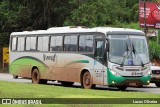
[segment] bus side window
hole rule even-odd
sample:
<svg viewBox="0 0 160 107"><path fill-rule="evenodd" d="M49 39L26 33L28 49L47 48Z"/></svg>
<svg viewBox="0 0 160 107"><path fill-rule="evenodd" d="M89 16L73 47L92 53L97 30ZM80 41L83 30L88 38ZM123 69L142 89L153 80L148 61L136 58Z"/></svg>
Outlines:
<svg viewBox="0 0 160 107"><path fill-rule="evenodd" d="M13 37L12 40L12 51L16 51L17 41L17 37Z"/></svg>
<svg viewBox="0 0 160 107"><path fill-rule="evenodd" d="M65 36L64 39L64 51L69 51L69 46L70 40L70 36Z"/></svg>
<svg viewBox="0 0 160 107"><path fill-rule="evenodd" d="M30 51L30 47L31 43L30 45L31 40L30 42L30 37L26 37L26 51Z"/></svg>
<svg viewBox="0 0 160 107"><path fill-rule="evenodd" d="M24 47L25 39L24 37L18 37L18 41L17 44L18 42L17 47L17 51L24 51Z"/></svg>
<svg viewBox="0 0 160 107"><path fill-rule="evenodd" d="M56 39L56 51L62 51L62 45L63 37L61 36L57 36Z"/></svg>
<svg viewBox="0 0 160 107"><path fill-rule="evenodd" d="M30 44L31 42L30 47L30 51L36 51L36 42L37 44L36 39L38 38L34 37L31 37L30 42L31 40Z"/></svg>
<svg viewBox="0 0 160 107"><path fill-rule="evenodd" d="M38 45L37 49L38 51L42 51L42 46L43 42L42 44L43 40L42 42L43 38L42 37L38 37L38 43L37 47Z"/></svg>
<svg viewBox="0 0 160 107"><path fill-rule="evenodd" d="M48 51L49 47L48 49L49 45L48 46L49 42L49 36L43 36L42 45L42 50L44 51Z"/></svg>
<svg viewBox="0 0 160 107"><path fill-rule="evenodd" d="M75 52L76 50L77 52L77 36L70 36L70 38L69 51Z"/></svg>
<svg viewBox="0 0 160 107"><path fill-rule="evenodd" d="M80 35L79 40L79 52L93 52L93 35Z"/></svg>
<svg viewBox="0 0 160 107"><path fill-rule="evenodd" d="M103 54L104 44L103 46L104 42L105 41L100 40L96 40L96 47L95 56L96 60L100 61L101 63L103 60Z"/></svg>
<svg viewBox="0 0 160 107"><path fill-rule="evenodd" d="M50 50L53 51L62 51L62 45L63 37L61 36L51 36L51 43Z"/></svg>
<svg viewBox="0 0 160 107"><path fill-rule="evenodd" d="M86 35L86 45L85 47L86 49L85 48L86 52L93 52L93 35Z"/></svg>
<svg viewBox="0 0 160 107"><path fill-rule="evenodd" d="M79 38L79 52L85 52L85 35L80 35Z"/></svg>

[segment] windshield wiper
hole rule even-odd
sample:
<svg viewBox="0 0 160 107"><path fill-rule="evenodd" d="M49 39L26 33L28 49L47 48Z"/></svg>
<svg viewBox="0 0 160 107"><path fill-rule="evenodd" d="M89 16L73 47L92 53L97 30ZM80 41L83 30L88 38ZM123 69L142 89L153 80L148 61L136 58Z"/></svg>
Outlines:
<svg viewBox="0 0 160 107"><path fill-rule="evenodd" d="M128 51L130 50L128 49L128 45L126 41L126 51L124 52L123 59L121 65L120 65L122 67L124 66L124 62L125 62L126 57L128 57ZM127 53L126 52L127 52ZM126 53L126 54L125 54Z"/></svg>
<svg viewBox="0 0 160 107"><path fill-rule="evenodd" d="M136 55L137 55L141 62L141 66L144 67L144 65L142 60L134 47L133 42L132 44L132 49L133 47L132 51L136 57Z"/></svg>

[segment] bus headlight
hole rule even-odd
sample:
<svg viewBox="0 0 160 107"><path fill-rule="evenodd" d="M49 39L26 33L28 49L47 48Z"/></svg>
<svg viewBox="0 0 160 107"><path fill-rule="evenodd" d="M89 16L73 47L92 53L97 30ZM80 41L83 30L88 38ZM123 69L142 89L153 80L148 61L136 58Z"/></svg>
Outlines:
<svg viewBox="0 0 160 107"><path fill-rule="evenodd" d="M112 70L110 70L112 74L116 76L120 76L121 75L116 72Z"/></svg>
<svg viewBox="0 0 160 107"><path fill-rule="evenodd" d="M151 71L149 71L145 73L144 76L146 76L151 75Z"/></svg>

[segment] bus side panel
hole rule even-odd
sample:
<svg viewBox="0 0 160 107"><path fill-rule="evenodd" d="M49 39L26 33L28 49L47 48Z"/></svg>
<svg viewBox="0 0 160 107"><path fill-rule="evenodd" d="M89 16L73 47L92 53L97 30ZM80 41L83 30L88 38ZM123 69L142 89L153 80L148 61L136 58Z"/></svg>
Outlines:
<svg viewBox="0 0 160 107"><path fill-rule="evenodd" d="M17 52L12 52L11 57L13 59L9 59L11 60L10 63L10 73L21 77L26 77L31 78L31 76L32 68L35 67L39 70L41 78L40 76L41 79L46 79L46 74L49 74L47 73L49 68L46 65L41 59L43 58L42 54L31 53L26 53L29 55L24 56L24 54L27 54L22 52L17 53L19 52L15 53Z"/></svg>
<svg viewBox="0 0 160 107"><path fill-rule="evenodd" d="M94 59L94 64L93 77L93 84L102 85L107 85L107 80L106 82L107 78L106 80L107 76L106 69L108 67L106 67L102 64L95 60Z"/></svg>
<svg viewBox="0 0 160 107"><path fill-rule="evenodd" d="M62 61L60 62L58 62L59 67L63 68L63 72L61 72L61 76L63 76L59 79L58 80L66 81L79 82L80 82L80 78L79 73L80 75L81 69L85 66L84 64L85 62L83 61L86 61L81 59L87 59L83 57L85 56L82 57L81 55L69 53L67 53L65 54L59 55L59 57L58 61ZM68 57L68 56L72 56L73 57Z"/></svg>

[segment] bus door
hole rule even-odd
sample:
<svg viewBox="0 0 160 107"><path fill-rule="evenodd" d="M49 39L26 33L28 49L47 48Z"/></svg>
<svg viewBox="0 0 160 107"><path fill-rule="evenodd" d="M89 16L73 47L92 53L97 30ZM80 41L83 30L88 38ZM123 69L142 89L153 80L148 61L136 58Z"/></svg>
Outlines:
<svg viewBox="0 0 160 107"><path fill-rule="evenodd" d="M103 67L104 57L103 59L104 55L104 46L105 42L104 44L104 39L96 39L95 42L95 52L94 67L94 73L95 79L93 79L93 83L101 85L105 84L103 83L104 79L104 65Z"/></svg>

